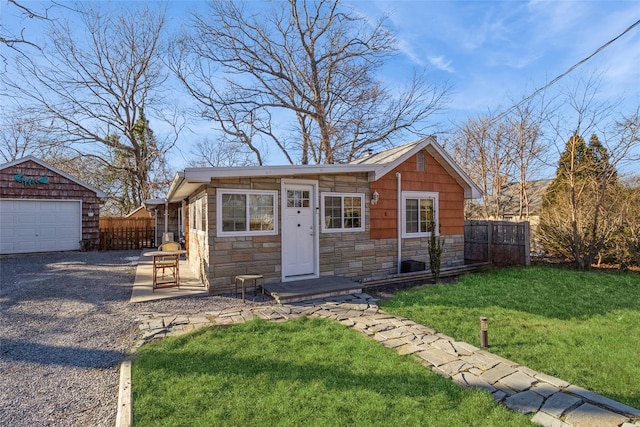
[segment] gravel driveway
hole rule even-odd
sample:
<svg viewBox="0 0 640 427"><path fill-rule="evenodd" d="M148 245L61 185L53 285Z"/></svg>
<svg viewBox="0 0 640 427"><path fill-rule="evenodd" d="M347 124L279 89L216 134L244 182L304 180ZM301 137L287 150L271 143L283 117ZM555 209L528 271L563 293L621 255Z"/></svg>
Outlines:
<svg viewBox="0 0 640 427"><path fill-rule="evenodd" d="M0 426L113 426L115 422L120 362L126 357L137 338L138 329L134 319L142 312L165 312L181 314L193 314L242 304L238 298L212 297L186 298L135 304L129 304L139 251L112 251L108 252L76 252L2 256L0 262Z"/></svg>

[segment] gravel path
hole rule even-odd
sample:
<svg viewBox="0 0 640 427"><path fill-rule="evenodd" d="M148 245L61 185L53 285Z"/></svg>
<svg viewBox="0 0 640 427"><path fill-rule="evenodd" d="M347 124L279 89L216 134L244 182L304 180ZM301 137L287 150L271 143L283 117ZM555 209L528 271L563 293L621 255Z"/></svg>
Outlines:
<svg viewBox="0 0 640 427"><path fill-rule="evenodd" d="M215 296L166 300L137 304L129 304L139 251L113 251L109 252L76 252L4 256L0 257L0 426L113 426L115 422L120 363L128 354L139 334L135 319L142 312L160 312L182 314L193 314L241 305L240 299Z"/></svg>

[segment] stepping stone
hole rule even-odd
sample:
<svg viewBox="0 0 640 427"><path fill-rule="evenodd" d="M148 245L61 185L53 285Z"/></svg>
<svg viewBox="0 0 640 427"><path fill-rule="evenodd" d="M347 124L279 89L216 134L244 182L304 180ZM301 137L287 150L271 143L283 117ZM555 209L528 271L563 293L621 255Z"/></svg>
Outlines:
<svg viewBox="0 0 640 427"><path fill-rule="evenodd" d="M452 380L459 385L466 388L471 388L484 389L492 393L498 390L478 376L472 374L468 372L461 372L453 376ZM505 396L503 392L503 395L499 398L501 399Z"/></svg>
<svg viewBox="0 0 640 427"><path fill-rule="evenodd" d="M520 365L514 362L497 355L483 350L480 350L476 352L476 354L480 354L485 356L490 357L502 364L510 367L515 368L519 367Z"/></svg>
<svg viewBox="0 0 640 427"><path fill-rule="evenodd" d="M470 368L472 368L472 366L460 360L457 360L450 362L440 366L436 368L449 376L452 376L459 373L467 371Z"/></svg>
<svg viewBox="0 0 640 427"><path fill-rule="evenodd" d="M375 332L378 333L384 331L395 328L390 324L385 322L383 323L378 323L374 325L369 327L370 330Z"/></svg>
<svg viewBox="0 0 640 427"><path fill-rule="evenodd" d="M560 392L560 389L547 383L542 383L538 382L540 383L534 384L531 388L531 390L534 391L539 394L546 398L556 393Z"/></svg>
<svg viewBox="0 0 640 427"><path fill-rule="evenodd" d="M571 384L566 390L571 393L579 396L589 401L597 404L601 406L605 406L619 412L631 415L635 417L640 417L640 410L623 404L588 390Z"/></svg>
<svg viewBox="0 0 640 427"><path fill-rule="evenodd" d="M470 364L475 366L483 371L487 371L500 363L496 359L480 354L476 353L469 356L461 356L460 358Z"/></svg>
<svg viewBox="0 0 640 427"><path fill-rule="evenodd" d="M514 369L506 365L500 363L483 373L482 378L488 382L488 383L493 384L505 377L514 373L515 371Z"/></svg>
<svg viewBox="0 0 640 427"><path fill-rule="evenodd" d="M188 324L189 322L189 318L186 316L178 316L173 320L172 324L175 325L181 325Z"/></svg>
<svg viewBox="0 0 640 427"><path fill-rule="evenodd" d="M405 344L400 347L397 348L397 350L398 354L403 355L412 354L424 350L424 348L422 348L410 343L411 344ZM387 343L382 343L385 344Z"/></svg>
<svg viewBox="0 0 640 427"><path fill-rule="evenodd" d="M419 352L418 355L423 359L427 361L436 367L452 361L457 360L457 358L443 351L433 348L432 348Z"/></svg>
<svg viewBox="0 0 640 427"><path fill-rule="evenodd" d="M403 336L410 334L403 328L394 327L394 328L381 331L380 330L378 334L386 339L392 339L399 338Z"/></svg>
<svg viewBox="0 0 640 427"><path fill-rule="evenodd" d="M506 398L504 402L507 407L512 410L525 414L533 413L538 411L543 402L544 398L533 391L528 390L513 395Z"/></svg>
<svg viewBox="0 0 640 427"><path fill-rule="evenodd" d="M505 398L506 397L510 396L504 392L500 390L496 390L496 391L492 393L493 398L498 402L502 402Z"/></svg>
<svg viewBox="0 0 640 427"><path fill-rule="evenodd" d="M382 343L385 347L390 348L398 348L402 346L407 346L412 344L407 344L404 340L400 339L392 339L382 342ZM397 351L401 354L403 354L403 353L400 353L400 350ZM405 353L404 354L408 354L409 353Z"/></svg>
<svg viewBox="0 0 640 427"><path fill-rule="evenodd" d="M154 330L155 329L161 329L165 327L165 325L162 318L155 318L153 319L152 319L147 322L148 326L148 329Z"/></svg>
<svg viewBox="0 0 640 427"><path fill-rule="evenodd" d="M585 403L567 414L565 418L566 422L577 427L617 427L626 422L630 421L628 417L609 411L588 403Z"/></svg>
<svg viewBox="0 0 640 427"><path fill-rule="evenodd" d="M432 346L446 352L454 356L458 355L450 340L442 339L441 339L431 343Z"/></svg>
<svg viewBox="0 0 640 427"><path fill-rule="evenodd" d="M544 412L538 412L532 417L532 422L543 426L550 427L574 427Z"/></svg>
<svg viewBox="0 0 640 427"><path fill-rule="evenodd" d="M420 338L420 339L423 343L428 344L432 343L440 339L440 338L434 335L425 335L421 337Z"/></svg>
<svg viewBox="0 0 640 427"><path fill-rule="evenodd" d="M509 387L517 392L523 391L528 389L538 381L534 378L519 371L517 371L500 379L499 383L503 384Z"/></svg>
<svg viewBox="0 0 640 427"><path fill-rule="evenodd" d="M454 348L454 349L458 355L462 356L466 356L471 355L475 352L479 350L479 349L469 344L463 342L459 342L458 341L451 343Z"/></svg>
<svg viewBox="0 0 640 427"><path fill-rule="evenodd" d="M582 400L576 397L566 393L559 392L555 394L548 398L542 407L541 411L545 412L557 418L559 418L566 412L570 410L575 409L578 405L582 403Z"/></svg>
<svg viewBox="0 0 640 427"><path fill-rule="evenodd" d="M541 373L539 373L535 375L536 380L537 379L541 382L545 382L557 387L563 389L570 386L570 383L567 382L558 378Z"/></svg>

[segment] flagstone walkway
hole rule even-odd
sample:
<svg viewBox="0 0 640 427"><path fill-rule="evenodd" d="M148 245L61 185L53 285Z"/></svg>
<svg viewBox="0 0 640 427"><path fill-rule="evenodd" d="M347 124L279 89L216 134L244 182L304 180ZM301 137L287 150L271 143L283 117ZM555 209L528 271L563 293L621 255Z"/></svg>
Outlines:
<svg viewBox="0 0 640 427"><path fill-rule="evenodd" d="M294 304L239 308L208 312L198 316L184 316L162 313L145 313L138 319L143 336L138 345L150 340L184 333L201 327L236 324L258 318L274 321L284 321L304 316L325 318L335 320L366 335L403 355L411 354L426 367L443 376L449 377L459 386L485 389L493 395L494 399L512 410L527 414L533 414L533 421L543 426L558 427L570 426L583 427L591 426L606 427L640 427L640 410L622 404L562 380L537 372L513 362L442 334L430 328L405 319L388 314L377 307L376 300L365 293L307 301Z"/></svg>

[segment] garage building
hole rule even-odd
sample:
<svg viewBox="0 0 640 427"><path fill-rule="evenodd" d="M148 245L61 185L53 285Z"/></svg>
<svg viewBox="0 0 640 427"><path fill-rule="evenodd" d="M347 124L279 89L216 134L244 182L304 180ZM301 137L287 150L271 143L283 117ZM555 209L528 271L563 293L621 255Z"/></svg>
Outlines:
<svg viewBox="0 0 640 427"><path fill-rule="evenodd" d="M5 164L0 165L0 254L27 253L58 251L95 249L99 248L99 222L100 202L107 194L54 167L32 156L28 156Z"/></svg>

